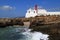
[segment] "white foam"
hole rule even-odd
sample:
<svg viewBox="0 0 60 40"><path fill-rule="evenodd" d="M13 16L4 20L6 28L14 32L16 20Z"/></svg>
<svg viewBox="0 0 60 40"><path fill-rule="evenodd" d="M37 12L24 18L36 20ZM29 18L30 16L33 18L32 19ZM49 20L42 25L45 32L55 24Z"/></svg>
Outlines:
<svg viewBox="0 0 60 40"><path fill-rule="evenodd" d="M23 32L22 34L27 36L27 40L42 40L40 39L44 40L48 40L48 36L50 35L45 34L40 33L42 32L30 32L30 28L29 31Z"/></svg>

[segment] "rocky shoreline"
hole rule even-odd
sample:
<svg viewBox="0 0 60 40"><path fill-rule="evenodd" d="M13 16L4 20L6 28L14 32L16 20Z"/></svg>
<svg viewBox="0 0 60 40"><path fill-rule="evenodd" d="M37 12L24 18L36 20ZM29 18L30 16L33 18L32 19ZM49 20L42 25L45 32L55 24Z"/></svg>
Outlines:
<svg viewBox="0 0 60 40"><path fill-rule="evenodd" d="M46 25L56 23L60 23L60 16L58 15L59 16L53 15L55 16L37 16L33 18L32 17L30 18L0 18L0 27L4 26L17 25L24 25L24 22L30 22L30 26L32 24L35 25L33 24L38 24L39 21L39 25L48 24ZM36 23L33 23L34 22Z"/></svg>
<svg viewBox="0 0 60 40"><path fill-rule="evenodd" d="M56 15L52 16L43 16L32 18L0 18L0 27L12 26L17 25L24 26L24 21L26 25L26 22L30 22L30 26L28 23L29 27L29 28L34 29L31 31L38 31L43 33L46 34L50 35L49 38L49 40L60 40L60 16L54 16Z"/></svg>
<svg viewBox="0 0 60 40"><path fill-rule="evenodd" d="M22 21L23 20L18 19L20 20L18 20L14 18L13 19L7 18L4 18L0 19L0 27L3 28L4 27L17 25L23 26L24 25Z"/></svg>

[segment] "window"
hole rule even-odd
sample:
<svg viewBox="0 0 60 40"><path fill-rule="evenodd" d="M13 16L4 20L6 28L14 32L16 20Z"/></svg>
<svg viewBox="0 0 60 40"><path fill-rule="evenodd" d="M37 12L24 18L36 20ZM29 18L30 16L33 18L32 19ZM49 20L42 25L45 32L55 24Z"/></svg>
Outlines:
<svg viewBox="0 0 60 40"><path fill-rule="evenodd" d="M29 12L30 14L30 11Z"/></svg>

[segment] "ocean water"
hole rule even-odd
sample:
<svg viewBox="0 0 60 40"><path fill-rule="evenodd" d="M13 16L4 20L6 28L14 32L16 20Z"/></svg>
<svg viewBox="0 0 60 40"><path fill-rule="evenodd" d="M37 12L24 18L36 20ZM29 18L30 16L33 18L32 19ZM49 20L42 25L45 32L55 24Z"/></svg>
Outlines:
<svg viewBox="0 0 60 40"><path fill-rule="evenodd" d="M31 29L30 29L26 27L14 27L10 26L5 28L0 28L0 40L48 40L49 38L48 37L49 35L41 33L42 32L35 32L37 31L31 32Z"/></svg>

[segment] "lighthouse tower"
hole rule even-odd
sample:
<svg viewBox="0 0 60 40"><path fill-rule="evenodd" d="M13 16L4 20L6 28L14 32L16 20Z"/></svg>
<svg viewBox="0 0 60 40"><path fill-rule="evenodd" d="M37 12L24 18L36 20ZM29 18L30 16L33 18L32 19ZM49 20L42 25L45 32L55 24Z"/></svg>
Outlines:
<svg viewBox="0 0 60 40"><path fill-rule="evenodd" d="M37 14L38 12L38 7L39 6L35 5L35 8L34 8L36 12Z"/></svg>

